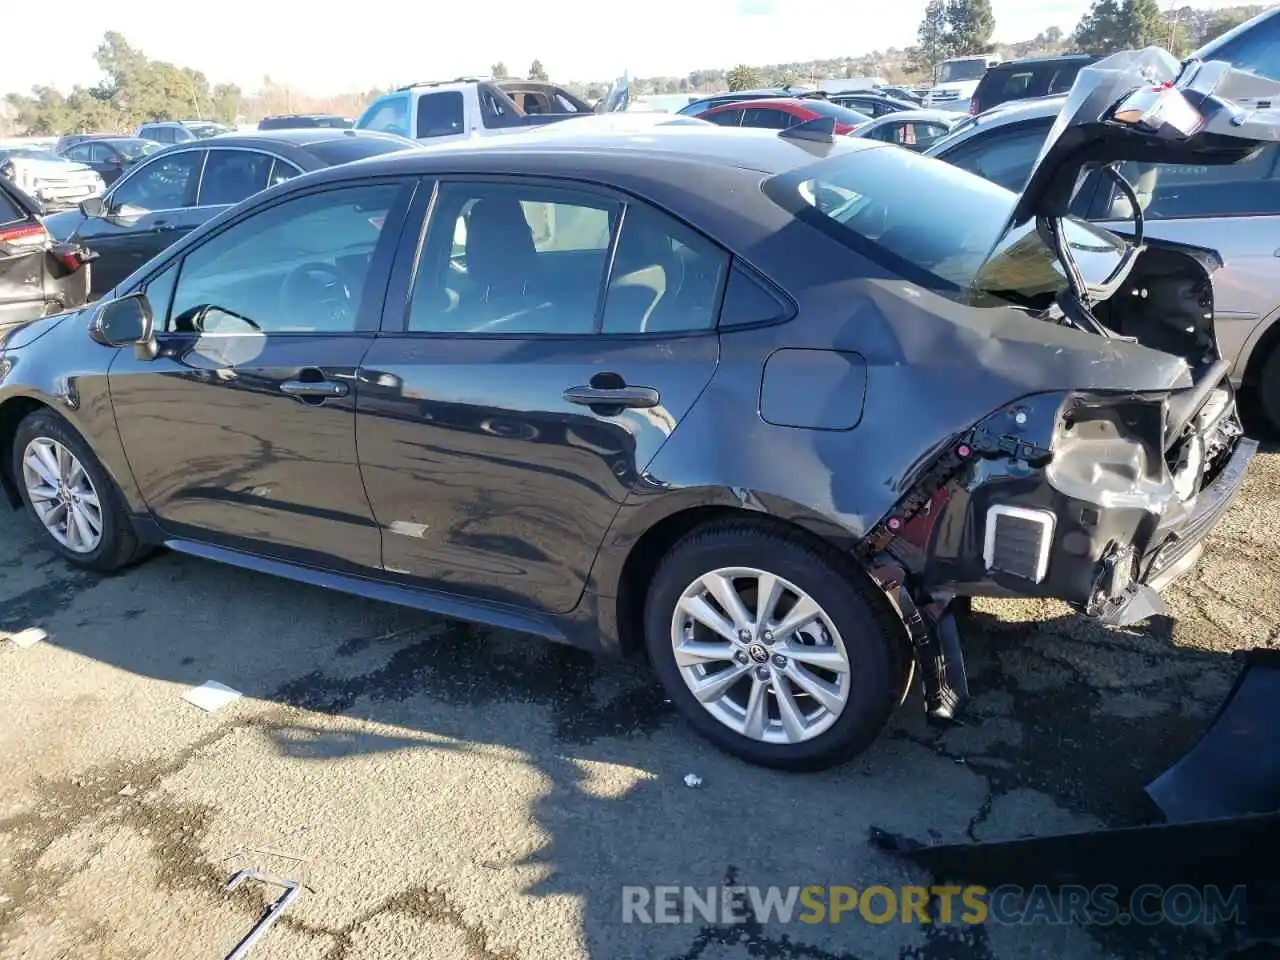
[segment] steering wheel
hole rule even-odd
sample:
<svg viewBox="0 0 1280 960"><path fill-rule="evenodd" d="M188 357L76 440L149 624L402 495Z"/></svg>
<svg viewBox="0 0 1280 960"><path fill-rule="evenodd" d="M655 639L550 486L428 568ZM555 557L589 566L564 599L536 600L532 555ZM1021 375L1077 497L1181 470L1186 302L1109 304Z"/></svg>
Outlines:
<svg viewBox="0 0 1280 960"><path fill-rule="evenodd" d="M338 268L330 263L316 261L302 264L294 269L286 276L280 291L280 306L284 316L295 316L318 329L340 328L348 325L354 310L353 297L346 278Z"/></svg>

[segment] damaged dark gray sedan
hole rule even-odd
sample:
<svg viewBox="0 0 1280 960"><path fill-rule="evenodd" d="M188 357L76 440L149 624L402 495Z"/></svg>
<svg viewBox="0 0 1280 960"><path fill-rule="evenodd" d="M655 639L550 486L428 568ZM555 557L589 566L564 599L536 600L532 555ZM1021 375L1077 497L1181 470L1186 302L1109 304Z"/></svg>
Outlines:
<svg viewBox="0 0 1280 960"><path fill-rule="evenodd" d="M622 131L586 119L491 143L407 152L301 176L241 203L166 250L93 306L18 328L0 353L0 442L5 490L71 563L112 571L161 546L297 580L619 654L645 650L673 702L698 731L741 758L776 768L815 768L849 758L872 743L916 676L933 719L950 721L966 692L955 599L985 594L1063 598L1085 614L1121 624L1160 609L1158 590L1188 567L1239 487L1256 445L1244 437L1213 334L1212 251L1149 245L1064 218L1072 188L1085 168L1133 158L1232 163L1275 135L1269 114L1244 112L1224 97L1237 78L1219 64L1189 67L1177 86L1159 83L1177 64L1153 54L1104 61L1082 72L1025 192L1018 196L947 164L873 141L837 137L824 119L778 133L660 124Z"/></svg>

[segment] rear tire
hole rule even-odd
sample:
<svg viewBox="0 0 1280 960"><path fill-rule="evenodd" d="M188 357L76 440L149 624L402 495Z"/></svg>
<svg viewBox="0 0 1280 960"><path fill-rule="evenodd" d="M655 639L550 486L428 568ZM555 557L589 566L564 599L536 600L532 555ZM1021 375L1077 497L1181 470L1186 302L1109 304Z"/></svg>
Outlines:
<svg viewBox="0 0 1280 960"><path fill-rule="evenodd" d="M645 642L656 673L675 706L696 731L722 749L752 764L784 770L816 770L842 763L867 749L879 737L900 697L905 667L905 630L862 572L796 536L757 524L734 521L705 527L682 538L662 561L649 589L645 611Z"/></svg>
<svg viewBox="0 0 1280 960"><path fill-rule="evenodd" d="M15 433L10 471L28 514L36 523L46 543L71 564L101 572L113 572L134 562L149 551L140 542L130 522L122 494L88 444L73 428L50 410L33 411L20 422Z"/></svg>
<svg viewBox="0 0 1280 960"><path fill-rule="evenodd" d="M1280 341L1276 341L1258 369L1253 398L1266 430L1273 437L1280 437Z"/></svg>

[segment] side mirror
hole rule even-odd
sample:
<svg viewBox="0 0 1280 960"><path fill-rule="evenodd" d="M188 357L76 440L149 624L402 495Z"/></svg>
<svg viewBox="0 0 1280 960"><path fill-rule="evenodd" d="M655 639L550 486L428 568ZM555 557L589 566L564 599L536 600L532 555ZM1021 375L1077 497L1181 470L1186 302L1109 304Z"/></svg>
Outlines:
<svg viewBox="0 0 1280 960"><path fill-rule="evenodd" d="M135 293L100 305L91 324L90 335L97 342L107 346L117 347L133 344L140 359L153 359L155 355L154 323L151 305L144 293Z"/></svg>
<svg viewBox="0 0 1280 960"><path fill-rule="evenodd" d="M101 218L105 216L107 211L106 204L100 196L86 198L79 203L80 212L87 218Z"/></svg>

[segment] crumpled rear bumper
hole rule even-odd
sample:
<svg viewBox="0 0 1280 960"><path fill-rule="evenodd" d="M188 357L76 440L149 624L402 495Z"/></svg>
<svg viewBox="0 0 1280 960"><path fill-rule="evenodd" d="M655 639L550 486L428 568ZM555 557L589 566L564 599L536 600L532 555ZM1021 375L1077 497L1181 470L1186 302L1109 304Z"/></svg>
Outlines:
<svg viewBox="0 0 1280 960"><path fill-rule="evenodd" d="M911 574L921 595L1044 597L1064 600L1083 612L1113 623L1127 623L1161 611L1155 595L1192 567L1202 551L1202 541L1220 521L1239 490L1258 448L1257 442L1238 435L1214 461L1207 480L1192 500L1175 497L1164 464L1165 449L1159 421L1140 422L1161 406L1118 400L1113 411L1098 403L1085 412L1078 442L1064 432L1064 412L1073 401L1056 394L1025 398L997 412L943 450L902 499L894 515L889 516L863 541L866 556L889 554Z"/></svg>

